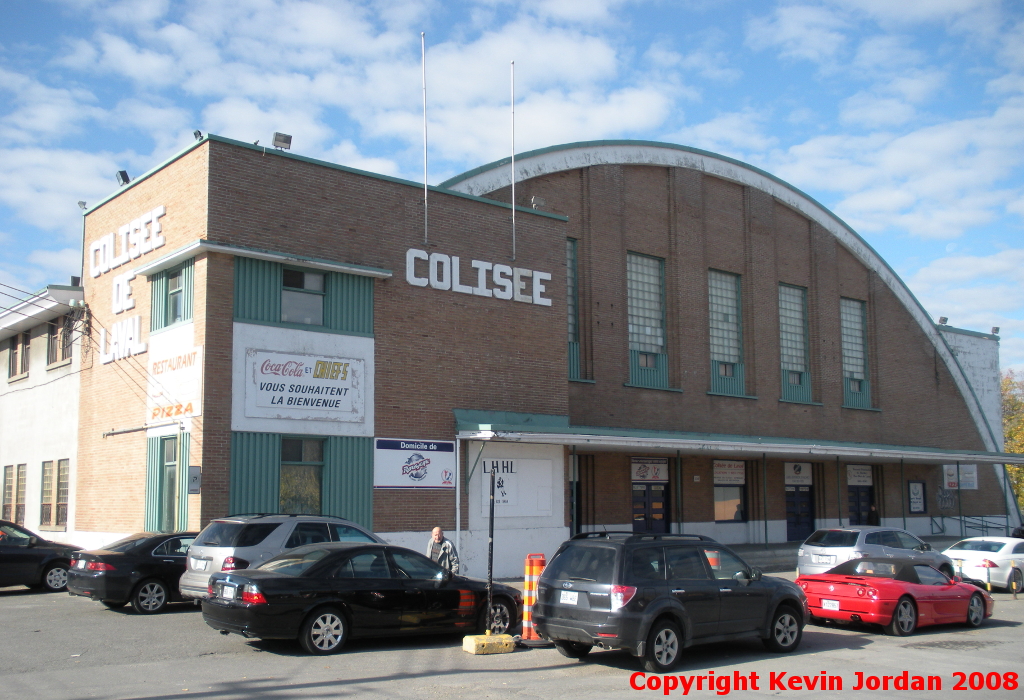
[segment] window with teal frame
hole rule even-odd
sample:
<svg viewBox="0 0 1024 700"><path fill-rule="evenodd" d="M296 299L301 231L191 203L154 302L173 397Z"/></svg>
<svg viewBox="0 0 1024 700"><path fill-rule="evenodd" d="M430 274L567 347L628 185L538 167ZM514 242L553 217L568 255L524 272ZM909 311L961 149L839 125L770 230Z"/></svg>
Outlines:
<svg viewBox="0 0 1024 700"><path fill-rule="evenodd" d="M665 324L664 259L633 253L627 253L627 300L628 336L630 359L630 385L643 387L665 389L669 387Z"/></svg>
<svg viewBox="0 0 1024 700"><path fill-rule="evenodd" d="M841 339L844 399L843 406L849 408L872 408L870 385L868 374L866 334L867 330L866 315L866 302L847 298L840 298Z"/></svg>
<svg viewBox="0 0 1024 700"><path fill-rule="evenodd" d="M155 331L179 323L191 321L193 317L194 295L194 259L190 259L179 265L155 274L151 279L151 330Z"/></svg>
<svg viewBox="0 0 1024 700"><path fill-rule="evenodd" d="M781 397L784 401L808 403L812 402L812 392L809 368L807 312L807 289L780 283L779 288L779 323L780 345Z"/></svg>
<svg viewBox="0 0 1024 700"><path fill-rule="evenodd" d="M187 530L188 518L188 460L190 440L190 433L180 433L169 436L147 438L147 471L144 521L146 530L152 532L178 532Z"/></svg>
<svg viewBox="0 0 1024 700"><path fill-rule="evenodd" d="M235 256L235 271L234 317L237 321L332 333L373 336L373 307L374 281L371 277L318 270L305 270L268 261Z"/></svg>
<svg viewBox="0 0 1024 700"><path fill-rule="evenodd" d="M735 274L709 269L708 278L709 300L709 325L711 376L711 393L735 396L745 396L745 388L741 310L741 277Z"/></svg>
<svg viewBox="0 0 1024 700"><path fill-rule="evenodd" d="M580 352L578 306L578 295L577 240L569 238L567 242L566 277L567 297L568 364L568 379L580 379Z"/></svg>

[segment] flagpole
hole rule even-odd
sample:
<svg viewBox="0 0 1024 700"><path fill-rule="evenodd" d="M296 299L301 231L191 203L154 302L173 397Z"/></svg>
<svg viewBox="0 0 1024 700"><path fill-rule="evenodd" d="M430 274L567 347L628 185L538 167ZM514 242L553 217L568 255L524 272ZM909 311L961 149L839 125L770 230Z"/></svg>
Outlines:
<svg viewBox="0 0 1024 700"><path fill-rule="evenodd" d="M423 150L424 172L423 180L424 194L424 244L426 245L428 241L428 151L427 128L427 114L425 64L425 33L421 31L421 62L422 84L423 116Z"/></svg>
<svg viewBox="0 0 1024 700"><path fill-rule="evenodd" d="M515 125L515 116L514 107L515 101L514 68L514 59L511 63L511 152L511 175L512 235L512 260L516 261L516 221L515 216L516 212L515 197L515 133L514 129Z"/></svg>

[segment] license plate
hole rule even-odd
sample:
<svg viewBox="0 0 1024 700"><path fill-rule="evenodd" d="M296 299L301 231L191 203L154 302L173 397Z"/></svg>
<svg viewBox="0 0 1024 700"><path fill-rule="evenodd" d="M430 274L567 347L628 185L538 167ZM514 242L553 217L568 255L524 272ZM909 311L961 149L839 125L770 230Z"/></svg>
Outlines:
<svg viewBox="0 0 1024 700"><path fill-rule="evenodd" d="M234 600L237 596L237 586L231 585L223 585L221 589L221 597L228 600Z"/></svg>
<svg viewBox="0 0 1024 700"><path fill-rule="evenodd" d="M559 602L563 604L578 605L578 592L574 591L561 591L560 596Z"/></svg>
<svg viewBox="0 0 1024 700"><path fill-rule="evenodd" d="M86 569L88 563L84 560L79 560L76 564L76 568L79 569Z"/></svg>
<svg viewBox="0 0 1024 700"><path fill-rule="evenodd" d="M840 608L839 601L833 600L822 599L822 609L827 610L838 611Z"/></svg>
<svg viewBox="0 0 1024 700"><path fill-rule="evenodd" d="M834 555L813 555L813 563L818 564L829 564L833 563L835 558Z"/></svg>
<svg viewBox="0 0 1024 700"><path fill-rule="evenodd" d="M192 558L190 558L190 568L197 571L203 571L207 570L209 564L209 560L203 560Z"/></svg>

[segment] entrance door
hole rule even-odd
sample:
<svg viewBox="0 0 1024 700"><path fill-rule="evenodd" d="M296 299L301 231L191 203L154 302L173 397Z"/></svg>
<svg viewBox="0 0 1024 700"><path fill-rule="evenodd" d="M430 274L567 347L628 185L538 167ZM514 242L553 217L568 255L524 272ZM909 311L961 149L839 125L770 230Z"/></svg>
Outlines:
<svg viewBox="0 0 1024 700"><path fill-rule="evenodd" d="M856 486L848 486L849 525L866 525L870 506L874 502L873 491L873 486Z"/></svg>
<svg viewBox="0 0 1024 700"><path fill-rule="evenodd" d="M666 484L656 483L634 482L632 487L633 511L633 531L645 533L668 533L668 492Z"/></svg>
<svg viewBox="0 0 1024 700"><path fill-rule="evenodd" d="M804 541L815 529L813 510L813 494L811 486L785 486L786 501L787 541Z"/></svg>

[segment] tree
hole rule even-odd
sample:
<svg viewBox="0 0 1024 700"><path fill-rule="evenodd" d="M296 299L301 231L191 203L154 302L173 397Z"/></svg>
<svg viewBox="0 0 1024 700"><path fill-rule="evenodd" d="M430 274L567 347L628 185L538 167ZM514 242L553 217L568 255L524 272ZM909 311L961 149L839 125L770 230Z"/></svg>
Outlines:
<svg viewBox="0 0 1024 700"><path fill-rule="evenodd" d="M1024 454L1024 375L1018 375L1012 369L1004 372L1001 379L1002 415L1004 438L1004 452L1011 453ZM1021 463L1006 466L1009 478L1020 506L1024 509L1024 459Z"/></svg>

